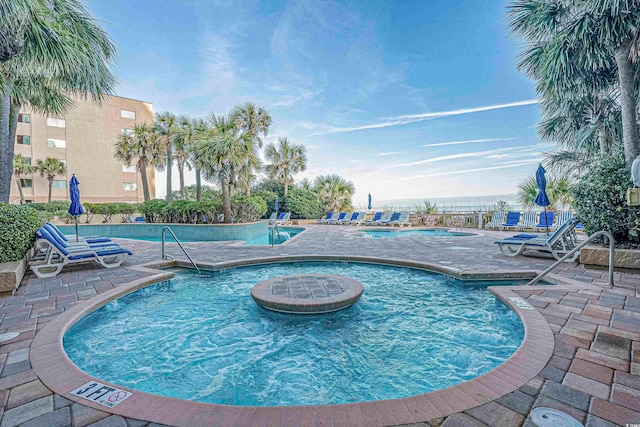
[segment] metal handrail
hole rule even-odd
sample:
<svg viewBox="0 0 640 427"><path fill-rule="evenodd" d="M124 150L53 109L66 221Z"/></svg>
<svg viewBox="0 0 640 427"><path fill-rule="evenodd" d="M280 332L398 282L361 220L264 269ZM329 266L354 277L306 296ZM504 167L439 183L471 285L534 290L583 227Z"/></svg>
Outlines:
<svg viewBox="0 0 640 427"><path fill-rule="evenodd" d="M603 231L596 232L583 242L571 250L561 258L531 281L525 285L527 286L532 285L538 282L558 265L562 263L572 255L597 237L604 236L608 238L609 242L609 285L613 287L614 281L614 250L615 240L610 232L602 230Z"/></svg>
<svg viewBox="0 0 640 427"><path fill-rule="evenodd" d="M274 228L277 233L278 237L278 241L280 245L282 243L281 238L277 222L276 223L274 219L274 222L271 228L271 245L273 248L274 244Z"/></svg>
<svg viewBox="0 0 640 427"><path fill-rule="evenodd" d="M201 275L201 271L193 260L189 255L180 242L177 237L168 225L162 228L162 244L161 253L162 259L168 259L165 250L165 232L168 231L174 239L175 241L197 271Z"/></svg>

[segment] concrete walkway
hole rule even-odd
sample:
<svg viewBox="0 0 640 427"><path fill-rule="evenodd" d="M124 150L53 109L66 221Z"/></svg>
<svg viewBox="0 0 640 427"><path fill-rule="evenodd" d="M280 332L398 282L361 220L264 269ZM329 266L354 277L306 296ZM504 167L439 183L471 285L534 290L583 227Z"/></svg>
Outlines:
<svg viewBox="0 0 640 427"><path fill-rule="evenodd" d="M567 292L550 289L543 291L518 290L518 294L539 310L551 327L555 336L554 355L540 374L516 391L464 412L414 425L475 426L534 426L528 415L532 408L539 406L553 407L572 415L587 426L600 427L640 423L640 274L616 273L616 285L611 289L606 283L606 271L586 269L578 264L563 264L554 273L584 283L600 287ZM160 259L160 243L126 240L117 241L135 253L122 267L110 270L89 266L66 269L54 279L38 279L33 275L26 278L16 295L0 301L0 332L20 332L19 336L0 345L0 426L147 426L148 422L122 418L66 399L45 387L31 368L29 350L33 336L52 319L73 305L150 273L131 267ZM489 273L505 271L541 271L555 261L547 257L504 257L492 242L513 233L484 232L472 237L428 237L416 236L393 239L360 238L356 228L341 226L309 226L308 230L282 246L249 247L220 242L188 243L184 245L195 260L209 263L269 256L290 255L336 255L365 256L439 264L463 273ZM407 425L410 415L379 414L379 418L366 425ZM185 259L175 244L170 244L168 252L178 259ZM283 420L265 420L264 425L283 425Z"/></svg>

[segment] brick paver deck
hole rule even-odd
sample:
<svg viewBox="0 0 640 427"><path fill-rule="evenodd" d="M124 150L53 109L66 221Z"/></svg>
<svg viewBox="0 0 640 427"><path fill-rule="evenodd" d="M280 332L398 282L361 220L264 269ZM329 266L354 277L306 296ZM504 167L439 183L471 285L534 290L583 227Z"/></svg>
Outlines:
<svg viewBox="0 0 640 427"><path fill-rule="evenodd" d="M395 425L492 426L534 426L528 415L533 407L548 406L569 413L587 426L596 427L640 423L640 274L617 272L613 289L606 284L606 271L586 269L578 264L564 264L553 273L585 285L571 288L555 287L518 288L514 292L541 313L554 335L551 359L537 375L516 390L448 417L435 417L428 423L414 423L418 416L432 410L425 401L410 399L400 406L371 403L360 404L362 411L328 412L321 407L310 407L297 411L264 412L258 409L242 418L233 420L229 425L357 425L370 426ZM32 358L42 356L28 353L34 336L53 319L80 302L134 281L143 282L158 272L136 266L159 259L160 243L120 240L121 244L136 253L122 267L110 270L89 266L66 269L56 278L38 279L32 275L26 278L16 295L0 300L0 332L20 332L17 337L0 345L0 426L148 426L148 422L114 415L67 399L46 387L31 366ZM543 258L502 256L493 243L496 237L504 237L507 233L485 232L473 237L407 237L399 239L360 239L354 227L310 226L308 230L284 245L273 247L245 247L216 242L183 244L197 261L209 264L270 256L311 255L375 257L433 264L463 276L484 273L519 272L524 275L547 268L554 260ZM174 245L169 245L169 253L179 259L184 259ZM502 386L514 379L496 376L496 384ZM189 425L209 425L206 419L192 419ZM140 408L141 416L152 411L161 408Z"/></svg>

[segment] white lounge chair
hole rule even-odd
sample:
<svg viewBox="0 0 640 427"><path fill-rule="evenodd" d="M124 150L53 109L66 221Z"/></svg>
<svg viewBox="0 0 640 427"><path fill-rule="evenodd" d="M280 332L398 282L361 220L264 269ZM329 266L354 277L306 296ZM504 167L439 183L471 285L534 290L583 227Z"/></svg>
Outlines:
<svg viewBox="0 0 640 427"><path fill-rule="evenodd" d="M530 237L530 235L515 236L495 242L503 254L509 256L515 256L521 254L526 250L533 250L545 252L550 252L555 258L559 260L570 251L576 247L578 243L576 239L574 230L579 221L572 219L561 225L550 237ZM565 261L570 262L575 261L579 255L579 251L573 256Z"/></svg>
<svg viewBox="0 0 640 427"><path fill-rule="evenodd" d="M335 214L333 213L335 212L329 212L324 216L326 217L317 220L317 223L322 224L326 224L328 220L331 220Z"/></svg>
<svg viewBox="0 0 640 427"><path fill-rule="evenodd" d="M368 226L369 225L373 225L377 222L381 220L384 214L383 212L376 212L373 217L372 219L363 221L365 222L363 223Z"/></svg>
<svg viewBox="0 0 640 427"><path fill-rule="evenodd" d="M402 212L399 217L399 218L394 221L391 221L391 225L392 227L396 225L400 227L406 226L410 227L412 225L409 221L409 213L407 212Z"/></svg>
<svg viewBox="0 0 640 427"><path fill-rule="evenodd" d="M554 222L552 226L550 226L550 230L555 230L561 225L565 223L573 218L573 212L571 211L558 211Z"/></svg>
<svg viewBox="0 0 640 427"><path fill-rule="evenodd" d="M339 225L346 225L350 223L350 221L355 220L353 219L357 218L358 212L351 212L344 216L345 217L341 220L338 220L336 223Z"/></svg>
<svg viewBox="0 0 640 427"><path fill-rule="evenodd" d="M349 225L353 225L358 226L362 224L364 222L366 214L365 212L359 212L356 217L355 219L351 219L348 223Z"/></svg>
<svg viewBox="0 0 640 427"><path fill-rule="evenodd" d="M485 225L485 229L499 229L500 227L505 221L506 212L494 212L491 221L490 221L486 224Z"/></svg>
<svg viewBox="0 0 640 427"><path fill-rule="evenodd" d="M523 213L521 222L518 227L519 230L531 229L535 227L536 225L536 221L538 213L536 212L525 212Z"/></svg>
<svg viewBox="0 0 640 427"><path fill-rule="evenodd" d="M65 247L58 242L55 237L50 234L48 230L42 228L37 231L36 254L30 264L31 270L40 278L54 277L67 265L82 263L91 261L95 261L106 268L112 268L120 266L127 256L132 255L132 252L122 248L116 244L112 244L108 246L94 246L90 245L82 246Z"/></svg>
<svg viewBox="0 0 640 427"><path fill-rule="evenodd" d="M366 225L378 226L388 224L392 216L392 212L384 212L382 216L377 220L372 221L371 223Z"/></svg>

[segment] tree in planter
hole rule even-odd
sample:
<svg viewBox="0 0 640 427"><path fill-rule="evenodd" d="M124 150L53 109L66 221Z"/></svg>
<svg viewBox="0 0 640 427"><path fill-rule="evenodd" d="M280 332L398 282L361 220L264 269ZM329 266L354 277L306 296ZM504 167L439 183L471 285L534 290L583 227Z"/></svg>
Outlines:
<svg viewBox="0 0 640 427"><path fill-rule="evenodd" d="M303 145L295 144L290 143L286 137L279 137L277 148L273 143L267 145L265 151L265 158L271 163L266 165L264 168L270 179L280 182L284 185L284 196L288 196L288 185L293 182L293 175L299 172L306 170L307 163L306 150Z"/></svg>
<svg viewBox="0 0 640 427"><path fill-rule="evenodd" d="M35 170L39 172L42 177L46 177L48 181L48 201L50 204L52 197L52 190L53 182L57 176L61 175L66 174L66 164L56 158L48 157L45 160L38 159L36 163Z"/></svg>
<svg viewBox="0 0 640 427"><path fill-rule="evenodd" d="M123 161L127 166L131 166L134 161L136 161L136 167L141 175L143 190L143 196L145 201L150 201L150 195L147 174L147 167L159 165L164 153L165 145L155 132L153 126L145 123L135 125L132 134L122 134L118 136L118 140L115 146L114 158Z"/></svg>
<svg viewBox="0 0 640 427"><path fill-rule="evenodd" d="M26 159L20 154L14 154L13 161L13 174L16 179L20 197L20 204L24 204L25 202L24 196L21 183L21 179L22 175L30 174L33 173L33 167L29 164L25 162Z"/></svg>

